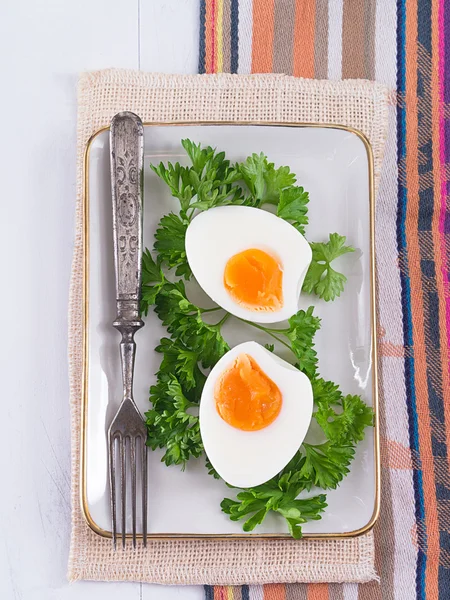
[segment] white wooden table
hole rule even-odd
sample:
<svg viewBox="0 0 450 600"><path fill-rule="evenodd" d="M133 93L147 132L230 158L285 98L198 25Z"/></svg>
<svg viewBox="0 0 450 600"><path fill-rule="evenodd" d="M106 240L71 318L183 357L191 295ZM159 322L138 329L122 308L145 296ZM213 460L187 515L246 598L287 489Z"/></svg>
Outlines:
<svg viewBox="0 0 450 600"><path fill-rule="evenodd" d="M67 309L74 230L76 128L76 84L79 71L116 67L165 72L192 73L197 71L198 49L198 0L3 0L0 12L0 76L3 82L0 90L1 126L0 155L1 191L1 328L0 363L3 386L0 455L0 599L5 600L103 600L202 599L202 587L179 588L136 584L90 583L68 584L66 578L70 530L70 463L69 396L67 358Z"/></svg>

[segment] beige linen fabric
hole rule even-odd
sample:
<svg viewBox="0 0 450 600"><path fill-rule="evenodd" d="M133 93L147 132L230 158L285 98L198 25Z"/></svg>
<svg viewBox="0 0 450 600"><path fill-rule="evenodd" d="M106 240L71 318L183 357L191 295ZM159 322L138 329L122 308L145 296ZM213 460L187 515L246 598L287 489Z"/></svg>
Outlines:
<svg viewBox="0 0 450 600"><path fill-rule="evenodd" d="M71 285L69 321L69 347L71 407L72 465L72 534L68 576L71 581L82 579L149 582L167 584L210 584L227 585L308 582L364 582L375 578L373 533L356 538L337 540L219 540L150 540L148 547L114 552L110 541L95 534L84 521L80 506L80 438L82 358L82 202L83 154L89 137L100 128L108 124L115 113L125 110L136 112L145 122L160 121L246 121L315 122L341 124L361 130L369 139L373 149L377 182L380 169L387 124L388 91L382 85L361 80L340 82L307 80L281 75L166 75L117 70L82 74L79 85L76 234Z"/></svg>

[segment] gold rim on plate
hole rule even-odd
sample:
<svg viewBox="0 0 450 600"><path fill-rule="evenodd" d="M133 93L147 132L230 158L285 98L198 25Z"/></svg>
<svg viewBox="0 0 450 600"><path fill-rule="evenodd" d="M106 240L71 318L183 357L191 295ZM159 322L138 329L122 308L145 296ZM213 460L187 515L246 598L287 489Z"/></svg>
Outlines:
<svg viewBox="0 0 450 600"><path fill-rule="evenodd" d="M372 529L379 515L380 507L380 457L379 420L377 338L375 259L375 199L373 154L371 146L365 135L357 129L335 124L276 122L253 121L245 122L221 121L199 121L177 122L156 122L144 123L144 127L161 126L250 126L319 128L338 129L354 134L363 142L367 153L369 176L370 243L371 317L372 365L373 369L372 384L374 420L375 498L374 510L369 522L361 528L349 532L339 533L305 533L302 539L336 539L354 537L364 534ZM82 308L83 337L82 346L83 357L82 376L81 439L81 476L80 496L82 513L89 527L97 534L103 537L112 538L112 533L98 526L92 518L87 501L86 483L87 457L87 416L88 394L88 330L89 308L89 171L89 159L91 146L96 137L105 131L109 130L109 126L105 126L92 135L87 143L84 155L82 211L83 221L83 289ZM289 534L271 533L240 534L236 533L221 534L149 533L147 538L156 539L261 539L293 539Z"/></svg>

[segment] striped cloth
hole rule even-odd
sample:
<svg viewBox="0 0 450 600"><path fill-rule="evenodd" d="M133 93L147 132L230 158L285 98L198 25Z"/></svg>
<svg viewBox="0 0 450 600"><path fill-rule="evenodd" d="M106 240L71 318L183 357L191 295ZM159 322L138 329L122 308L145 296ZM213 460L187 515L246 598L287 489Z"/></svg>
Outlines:
<svg viewBox="0 0 450 600"><path fill-rule="evenodd" d="M207 600L414 600L450 600L450 295L449 291L450 243L450 0L234 0L201 0L199 72L283 72L301 77L375 79L397 89L398 102L391 108L389 136L377 203L376 243L378 264L379 332L381 360L380 380L382 441L382 510L376 529L377 568L382 583L354 584L277 585L234 588L206 587Z"/></svg>

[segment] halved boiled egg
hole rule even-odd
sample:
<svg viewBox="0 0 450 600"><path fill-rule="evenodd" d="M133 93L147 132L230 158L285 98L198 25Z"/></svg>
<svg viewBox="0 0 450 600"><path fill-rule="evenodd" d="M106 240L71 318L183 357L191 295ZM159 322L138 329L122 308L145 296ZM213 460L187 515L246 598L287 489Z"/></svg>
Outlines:
<svg viewBox="0 0 450 600"><path fill-rule="evenodd" d="M189 264L198 283L215 302L229 312L241 318L262 323L276 323L287 319L297 312L301 288L312 257L312 251L307 241L291 224L267 211L255 208L240 206L225 206L210 209L196 216L190 224L186 233L186 253Z"/></svg>
<svg viewBox="0 0 450 600"><path fill-rule="evenodd" d="M264 483L281 471L296 453L305 438L311 421L313 406L312 384L306 375L257 343L252 341L238 345L221 358L210 372L203 390L200 405L200 431L206 454L219 475L229 484L238 487L250 487Z"/></svg>

